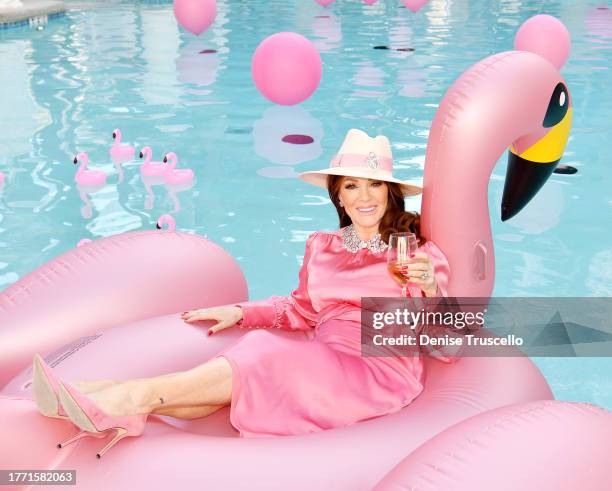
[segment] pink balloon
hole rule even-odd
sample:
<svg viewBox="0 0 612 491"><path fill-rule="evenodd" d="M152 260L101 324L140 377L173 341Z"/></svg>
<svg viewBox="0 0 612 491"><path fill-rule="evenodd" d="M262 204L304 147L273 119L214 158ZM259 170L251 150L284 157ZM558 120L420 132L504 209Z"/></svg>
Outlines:
<svg viewBox="0 0 612 491"><path fill-rule="evenodd" d="M570 52L571 42L570 34L564 24L559 20L553 16L541 14L532 17L523 23L516 34L514 46L516 50L533 52L540 55L548 60L559 70L566 61Z"/></svg>
<svg viewBox="0 0 612 491"><path fill-rule="evenodd" d="M403 4L414 13L418 12L427 2L429 0L402 0Z"/></svg>
<svg viewBox="0 0 612 491"><path fill-rule="evenodd" d="M281 32L270 36L260 43L253 56L252 63L252 74L255 85L262 95L274 103L284 105L295 105L305 100L312 95L318 86L322 75L322 63L319 53L313 43L301 35L291 32Z"/></svg>
<svg viewBox="0 0 612 491"><path fill-rule="evenodd" d="M196 35L200 34L208 28L214 21L216 14L216 0L174 0L173 5L174 13L177 20L180 25L187 30Z"/></svg>
<svg viewBox="0 0 612 491"><path fill-rule="evenodd" d="M336 0L315 0L318 4L325 7L333 3Z"/></svg>

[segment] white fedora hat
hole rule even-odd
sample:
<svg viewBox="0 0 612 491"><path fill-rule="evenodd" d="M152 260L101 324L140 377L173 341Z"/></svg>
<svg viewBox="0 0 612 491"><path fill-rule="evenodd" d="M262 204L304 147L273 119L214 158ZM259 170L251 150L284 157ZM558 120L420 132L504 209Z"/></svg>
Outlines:
<svg viewBox="0 0 612 491"><path fill-rule="evenodd" d="M327 189L327 175L347 176L391 182L399 184L404 196L416 195L422 193L422 188L394 178L392 174L393 166L393 160L390 143L387 137L380 135L373 138L363 131L356 129L350 129L347 134L341 147L337 154L330 163L330 167L323 170L302 172L297 176L302 180L320 187Z"/></svg>

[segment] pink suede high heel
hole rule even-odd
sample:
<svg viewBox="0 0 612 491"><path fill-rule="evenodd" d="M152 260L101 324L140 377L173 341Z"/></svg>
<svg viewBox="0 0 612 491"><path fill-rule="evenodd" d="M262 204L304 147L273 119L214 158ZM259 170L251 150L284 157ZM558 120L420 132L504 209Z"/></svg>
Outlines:
<svg viewBox="0 0 612 491"><path fill-rule="evenodd" d="M114 430L115 434L112 440L95 455L100 459L109 449L122 439L129 436L139 436L143 433L148 414L143 414L124 416L112 416L101 410L93 400L82 394L65 382L59 382L59 398L62 405L72 422L84 431L92 433L105 434L109 430Z"/></svg>
<svg viewBox="0 0 612 491"><path fill-rule="evenodd" d="M52 369L39 354L35 354L33 360L33 375L32 384L35 399L39 412L45 416L65 420L70 420L60 403L58 393L60 381L54 373ZM82 438L88 436L97 436L85 431L82 431L65 441L58 443L56 447L61 448Z"/></svg>

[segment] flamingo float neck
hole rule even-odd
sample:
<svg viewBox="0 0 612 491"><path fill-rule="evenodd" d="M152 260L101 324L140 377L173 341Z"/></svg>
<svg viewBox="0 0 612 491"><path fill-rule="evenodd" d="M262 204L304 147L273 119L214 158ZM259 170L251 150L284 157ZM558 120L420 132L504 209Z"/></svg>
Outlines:
<svg viewBox="0 0 612 491"><path fill-rule="evenodd" d="M563 80L558 70L544 58L529 52L510 51L491 56L474 65L455 81L442 100L433 121L427 146L422 207L421 233L426 238L433 241L445 254L449 262L451 274L448 290L449 296L488 297L492 293L495 275L495 263L488 203L488 184L496 163L505 150L513 144L536 139L543 141L561 126L569 132L568 119L564 117L554 128L542 129L553 99L555 89ZM542 182L538 184L513 182L523 188L516 192L525 204L543 183L541 176L553 168L560 156L557 148L549 152L550 159L530 160L529 164ZM566 115L571 121L571 108Z"/></svg>

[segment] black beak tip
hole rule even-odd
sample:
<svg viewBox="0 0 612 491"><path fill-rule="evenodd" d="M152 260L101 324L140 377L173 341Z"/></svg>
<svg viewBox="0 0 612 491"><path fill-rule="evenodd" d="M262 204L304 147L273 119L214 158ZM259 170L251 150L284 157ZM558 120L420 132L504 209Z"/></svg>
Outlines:
<svg viewBox="0 0 612 491"><path fill-rule="evenodd" d="M75 157L73 161L74 164L77 164L78 161L76 157Z"/></svg>
<svg viewBox="0 0 612 491"><path fill-rule="evenodd" d="M139 154L139 158L143 158L144 157L143 152L140 152Z"/></svg>
<svg viewBox="0 0 612 491"><path fill-rule="evenodd" d="M163 162L166 163L167 163L167 157L164 157Z"/></svg>
<svg viewBox="0 0 612 491"><path fill-rule="evenodd" d="M516 212L512 212L507 206L502 205L501 210L501 218L502 222L504 222L516 215Z"/></svg>
<svg viewBox="0 0 612 491"><path fill-rule="evenodd" d="M156 222L156 227L158 230L161 229L160 225L157 223Z"/></svg>
<svg viewBox="0 0 612 491"><path fill-rule="evenodd" d="M114 131L112 135L113 139L116 139L116 134Z"/></svg>

